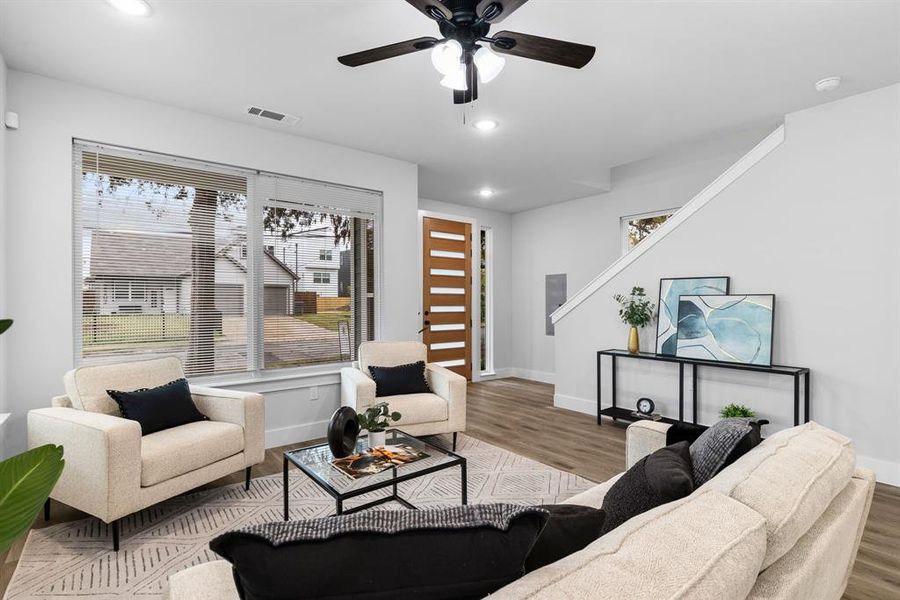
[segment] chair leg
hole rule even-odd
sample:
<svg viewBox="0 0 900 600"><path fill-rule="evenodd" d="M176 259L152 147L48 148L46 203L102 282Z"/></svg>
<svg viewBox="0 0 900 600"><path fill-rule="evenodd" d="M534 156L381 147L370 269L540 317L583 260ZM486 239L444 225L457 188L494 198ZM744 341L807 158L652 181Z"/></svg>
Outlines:
<svg viewBox="0 0 900 600"><path fill-rule="evenodd" d="M111 523L113 539L113 548L115 552L119 552L120 541L119 520L117 519Z"/></svg>
<svg viewBox="0 0 900 600"><path fill-rule="evenodd" d="M50 498L48 497L45 502L43 507L44 519L45 522L49 521L50 517Z"/></svg>
<svg viewBox="0 0 900 600"><path fill-rule="evenodd" d="M452 451L454 452L456 451L457 443L457 437L458 433L454 432L452 436Z"/></svg>
<svg viewBox="0 0 900 600"><path fill-rule="evenodd" d="M245 468L245 491L249 491L250 487L252 466Z"/></svg>

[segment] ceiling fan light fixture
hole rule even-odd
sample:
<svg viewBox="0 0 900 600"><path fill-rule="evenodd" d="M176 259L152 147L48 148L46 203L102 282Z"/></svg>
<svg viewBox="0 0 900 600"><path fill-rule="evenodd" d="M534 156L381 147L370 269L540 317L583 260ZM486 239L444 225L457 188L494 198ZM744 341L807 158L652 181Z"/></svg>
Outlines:
<svg viewBox="0 0 900 600"><path fill-rule="evenodd" d="M460 91L468 91L468 84L466 74L466 66L460 63L455 71L445 75L440 84L447 88Z"/></svg>
<svg viewBox="0 0 900 600"><path fill-rule="evenodd" d="M454 74L460 65L463 52L462 45L457 40L451 39L443 43L435 45L431 53L432 64L437 71L446 76Z"/></svg>
<svg viewBox="0 0 900 600"><path fill-rule="evenodd" d="M473 58L479 73L481 83L488 83L497 77L503 69L506 63L506 59L498 55L487 47L480 47L475 53Z"/></svg>

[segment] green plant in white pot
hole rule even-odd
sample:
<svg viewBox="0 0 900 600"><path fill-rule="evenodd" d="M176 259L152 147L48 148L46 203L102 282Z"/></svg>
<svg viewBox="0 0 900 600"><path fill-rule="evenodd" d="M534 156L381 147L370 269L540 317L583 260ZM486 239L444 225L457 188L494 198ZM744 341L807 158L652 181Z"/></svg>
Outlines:
<svg viewBox="0 0 900 600"><path fill-rule="evenodd" d="M44 445L30 450L0 462L0 555L6 552L18 538L28 530L62 473L64 465L62 446ZM8 319L0 319L0 334L9 329L13 322Z"/></svg>
<svg viewBox="0 0 900 600"><path fill-rule="evenodd" d="M384 402L380 402L371 406L357 416L360 429L368 430L368 443L371 448L383 447L385 444L385 431L391 421L395 422L400 420L401 414L395 411L391 413L388 403Z"/></svg>

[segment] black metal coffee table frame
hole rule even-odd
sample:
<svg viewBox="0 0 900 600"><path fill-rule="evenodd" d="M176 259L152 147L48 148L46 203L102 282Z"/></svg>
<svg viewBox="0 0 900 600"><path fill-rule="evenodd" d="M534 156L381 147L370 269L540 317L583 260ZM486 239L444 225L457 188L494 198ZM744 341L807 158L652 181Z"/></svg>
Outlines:
<svg viewBox="0 0 900 600"><path fill-rule="evenodd" d="M328 481L321 478L317 473L302 462L294 459L290 453L328 445L324 444L285 451L283 461L283 486L284 520L289 521L289 464L293 464L297 467L327 493L335 499L336 507L336 515L349 514L362 511L394 500L409 509L418 508L398 494L398 484L439 471L459 466L461 477L461 505L467 505L467 482L466 459L453 452L417 438L419 442L448 456L453 460L426 468L411 471L405 474L398 474L398 466L391 467L393 477L378 482L342 493L334 488ZM342 505L346 500L389 487L393 489L391 495L345 510ZM411 438L415 437L399 430L392 430Z"/></svg>

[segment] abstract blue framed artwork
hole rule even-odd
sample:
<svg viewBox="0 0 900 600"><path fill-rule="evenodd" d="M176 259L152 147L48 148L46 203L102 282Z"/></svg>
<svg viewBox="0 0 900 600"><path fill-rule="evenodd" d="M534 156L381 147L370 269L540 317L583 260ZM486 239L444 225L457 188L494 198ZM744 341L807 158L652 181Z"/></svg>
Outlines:
<svg viewBox="0 0 900 600"><path fill-rule="evenodd" d="M659 308L659 316L657 320L657 336L656 353L675 356L677 348L677 336L678 302L680 295L703 295L728 294L730 277L724 276L710 277L666 278L660 279Z"/></svg>
<svg viewBox="0 0 900 600"><path fill-rule="evenodd" d="M683 295L679 298L677 351L676 355L680 357L771 366L775 296L771 294L750 294L746 295Z"/></svg>

